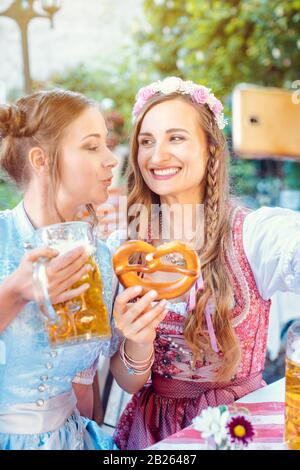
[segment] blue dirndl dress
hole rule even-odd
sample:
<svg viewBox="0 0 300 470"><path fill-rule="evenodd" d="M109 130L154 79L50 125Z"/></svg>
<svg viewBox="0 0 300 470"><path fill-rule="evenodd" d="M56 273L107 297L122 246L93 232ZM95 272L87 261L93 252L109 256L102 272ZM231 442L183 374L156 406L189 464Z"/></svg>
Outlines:
<svg viewBox="0 0 300 470"><path fill-rule="evenodd" d="M87 384L92 384L100 353L111 357L119 348L119 339L111 317L112 337L110 341L102 341L75 345L54 349L50 347L42 316L35 302L29 302L25 307L0 335L0 449L18 450L45 449L61 450L90 449L117 449L113 439L108 435L93 421L80 415L76 407L76 399L72 386L73 382ZM25 252L24 244L34 242L34 229L28 218L22 201L15 209L0 212L0 283L17 269ZM112 299L112 268L109 250L103 242L99 241L96 256L102 274L104 289L104 299L111 314Z"/></svg>

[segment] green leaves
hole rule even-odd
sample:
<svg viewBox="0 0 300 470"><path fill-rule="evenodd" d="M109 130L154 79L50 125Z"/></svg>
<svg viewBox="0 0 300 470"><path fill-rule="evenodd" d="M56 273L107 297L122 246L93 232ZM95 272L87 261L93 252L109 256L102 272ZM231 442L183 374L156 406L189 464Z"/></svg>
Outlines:
<svg viewBox="0 0 300 470"><path fill-rule="evenodd" d="M8 183L5 182L0 180L0 210L10 209L17 205L18 203L21 199L21 195L12 184Z"/></svg>
<svg viewBox="0 0 300 470"><path fill-rule="evenodd" d="M300 50L297 42L300 38L299 0L287 2L275 0L229 0L225 1L213 0L188 0L174 3L174 7L171 11L166 9L166 2L160 2L158 6L154 0L145 0L145 9L148 20L152 26L151 39L155 44L154 53L158 50L162 59L153 65L164 76L166 72L197 81L209 86L222 98L229 94L238 82L247 82L270 86L289 87L291 81L295 80L300 69ZM168 39L161 34L164 28L169 28L171 32ZM175 24L180 26L180 32L177 36L172 30ZM180 52L184 48L184 57L180 57ZM173 49L168 45L173 40Z"/></svg>

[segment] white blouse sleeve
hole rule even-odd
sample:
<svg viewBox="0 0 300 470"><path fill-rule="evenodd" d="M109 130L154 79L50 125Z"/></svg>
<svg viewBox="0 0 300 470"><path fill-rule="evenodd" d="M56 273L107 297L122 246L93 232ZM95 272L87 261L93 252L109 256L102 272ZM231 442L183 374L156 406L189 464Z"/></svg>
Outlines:
<svg viewBox="0 0 300 470"><path fill-rule="evenodd" d="M256 281L259 292L264 299L269 299L276 291L289 292L300 294L300 214L288 209L263 207L246 215L243 227L243 237L244 249Z"/></svg>

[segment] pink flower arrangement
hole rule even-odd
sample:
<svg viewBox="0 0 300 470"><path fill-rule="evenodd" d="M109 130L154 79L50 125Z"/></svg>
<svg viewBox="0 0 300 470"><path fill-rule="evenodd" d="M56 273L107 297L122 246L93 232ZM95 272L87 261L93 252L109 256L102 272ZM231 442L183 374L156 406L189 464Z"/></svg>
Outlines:
<svg viewBox="0 0 300 470"><path fill-rule="evenodd" d="M172 93L183 94L187 94L191 96L192 101L201 104L207 104L214 115L217 124L220 129L224 128L226 124L224 117L222 104L214 95L209 88L196 84L191 81L184 81L177 77L168 77L161 81L160 80L142 88L138 91L136 102L133 109L133 118L135 119L140 113L147 101L157 94L167 95Z"/></svg>

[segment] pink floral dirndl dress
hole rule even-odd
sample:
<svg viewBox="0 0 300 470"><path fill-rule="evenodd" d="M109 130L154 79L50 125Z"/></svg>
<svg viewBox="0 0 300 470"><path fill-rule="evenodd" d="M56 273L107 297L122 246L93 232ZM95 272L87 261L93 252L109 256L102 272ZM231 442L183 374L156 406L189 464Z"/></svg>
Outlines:
<svg viewBox="0 0 300 470"><path fill-rule="evenodd" d="M240 341L241 353L241 362L236 374L228 383L213 383L213 376L222 358L212 351L211 356L207 356L197 362L193 371L191 365L191 352L183 339L183 331L187 310L185 303L173 304L163 322L159 325L155 342L155 361L153 366L151 379L139 392L134 395L122 414L114 435L114 440L120 449L135 450L145 448L190 425L193 418L207 407L231 403L245 395L263 386L262 373L265 359L269 313L271 302L262 298L259 294L253 274L243 248L243 222L249 210L238 207L233 210L232 219L232 230L229 245L225 253L225 259L230 275L234 293L233 324Z"/></svg>

